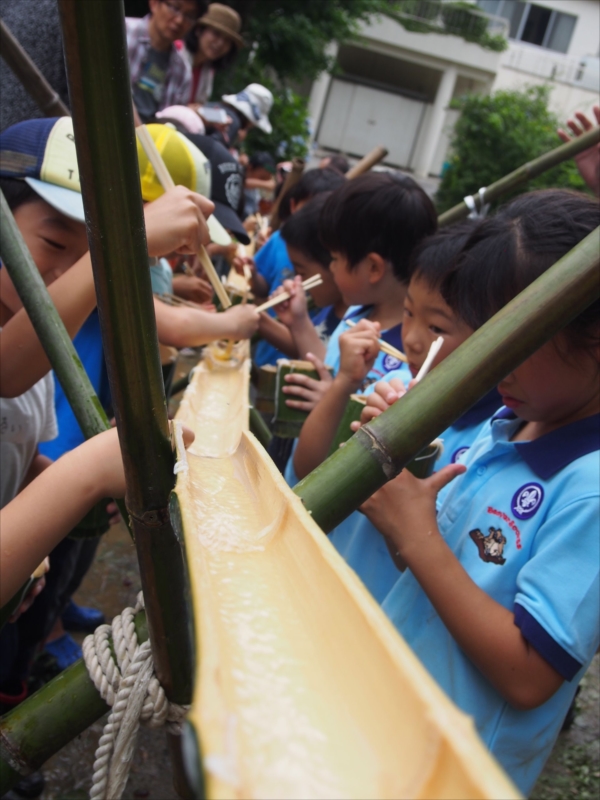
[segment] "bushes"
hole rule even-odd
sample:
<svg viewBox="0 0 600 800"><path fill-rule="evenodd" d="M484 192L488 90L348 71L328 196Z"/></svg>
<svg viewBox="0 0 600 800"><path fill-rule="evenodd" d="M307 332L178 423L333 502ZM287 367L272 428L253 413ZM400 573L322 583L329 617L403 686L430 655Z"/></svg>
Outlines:
<svg viewBox="0 0 600 800"><path fill-rule="evenodd" d="M488 96L469 95L452 102L452 107L460 109L462 113L457 122L451 145L451 155L436 197L436 203L440 212L448 209L483 186L487 186L523 164L561 144L555 132L559 121L548 109L549 86L534 86L522 91L500 91ZM573 161L568 161L545 173L517 190L516 194L536 188L557 187L584 190L585 185Z"/></svg>

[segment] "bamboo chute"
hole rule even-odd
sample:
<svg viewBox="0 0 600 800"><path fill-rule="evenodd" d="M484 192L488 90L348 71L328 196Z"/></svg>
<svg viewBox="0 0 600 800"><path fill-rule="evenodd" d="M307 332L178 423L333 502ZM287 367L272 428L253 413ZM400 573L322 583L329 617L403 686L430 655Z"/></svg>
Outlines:
<svg viewBox="0 0 600 800"><path fill-rule="evenodd" d="M187 469L180 471L176 488L182 519L191 584L195 637L203 657L197 661L193 705L188 719L203 749L205 796L214 800L236 797L357 798L517 798L518 793L477 738L472 723L445 697L283 480L263 449L248 431L248 367L241 348L233 361L224 362L209 353L196 370L175 418L195 430L196 440L187 453ZM192 763L189 774L199 772Z"/></svg>
<svg viewBox="0 0 600 800"><path fill-rule="evenodd" d="M503 195L563 162L596 145L600 142L600 126L597 126L570 141L551 150L523 165L479 192L462 201L438 217L438 225L441 227L468 217L472 210L471 206L479 211L483 205L494 201Z"/></svg>

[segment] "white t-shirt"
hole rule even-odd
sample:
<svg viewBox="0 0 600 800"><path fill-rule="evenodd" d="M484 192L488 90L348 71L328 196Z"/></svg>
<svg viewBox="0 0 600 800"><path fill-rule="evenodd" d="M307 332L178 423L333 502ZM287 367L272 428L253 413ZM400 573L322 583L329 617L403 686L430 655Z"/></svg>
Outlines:
<svg viewBox="0 0 600 800"><path fill-rule="evenodd" d="M50 372L26 392L15 398L0 398L0 508L4 506L16 496L34 458L38 443L54 439L58 434L58 427L55 413L53 376Z"/></svg>

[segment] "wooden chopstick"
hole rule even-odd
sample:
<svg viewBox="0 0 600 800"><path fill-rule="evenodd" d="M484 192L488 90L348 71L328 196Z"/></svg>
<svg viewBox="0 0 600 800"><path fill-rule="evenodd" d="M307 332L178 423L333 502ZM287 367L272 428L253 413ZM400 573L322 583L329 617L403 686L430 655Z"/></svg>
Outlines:
<svg viewBox="0 0 600 800"><path fill-rule="evenodd" d="M141 125L135 130L146 155L153 167L160 183L165 191L174 187L174 182L150 134L145 125ZM225 309L233 305L211 261L205 248L201 246L197 255L205 271L210 283L222 306Z"/></svg>
<svg viewBox="0 0 600 800"><path fill-rule="evenodd" d="M384 340L380 338L378 341L381 351L407 364L407 358L404 353L403 353L388 343ZM354 327L357 323L350 319L346 319L345 322L350 327Z"/></svg>
<svg viewBox="0 0 600 800"><path fill-rule="evenodd" d="M271 298L256 308L258 312L264 311L291 298L289 292L284 292ZM323 282L321 275L315 275L302 283L302 286L305 291L318 286Z"/></svg>

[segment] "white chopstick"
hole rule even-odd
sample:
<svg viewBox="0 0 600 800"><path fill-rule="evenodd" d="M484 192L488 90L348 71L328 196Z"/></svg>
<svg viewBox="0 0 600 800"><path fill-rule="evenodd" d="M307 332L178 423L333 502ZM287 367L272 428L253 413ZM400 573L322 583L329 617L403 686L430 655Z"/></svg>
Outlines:
<svg viewBox="0 0 600 800"><path fill-rule="evenodd" d="M414 380L418 382L422 380L428 372L433 362L444 343L443 337L439 336L431 345L426 358Z"/></svg>
<svg viewBox="0 0 600 800"><path fill-rule="evenodd" d="M290 299L290 294L286 291L271 298L255 309L259 312L264 311L285 301ZM321 275L315 275L302 283L302 286L305 291L317 287L323 282Z"/></svg>

